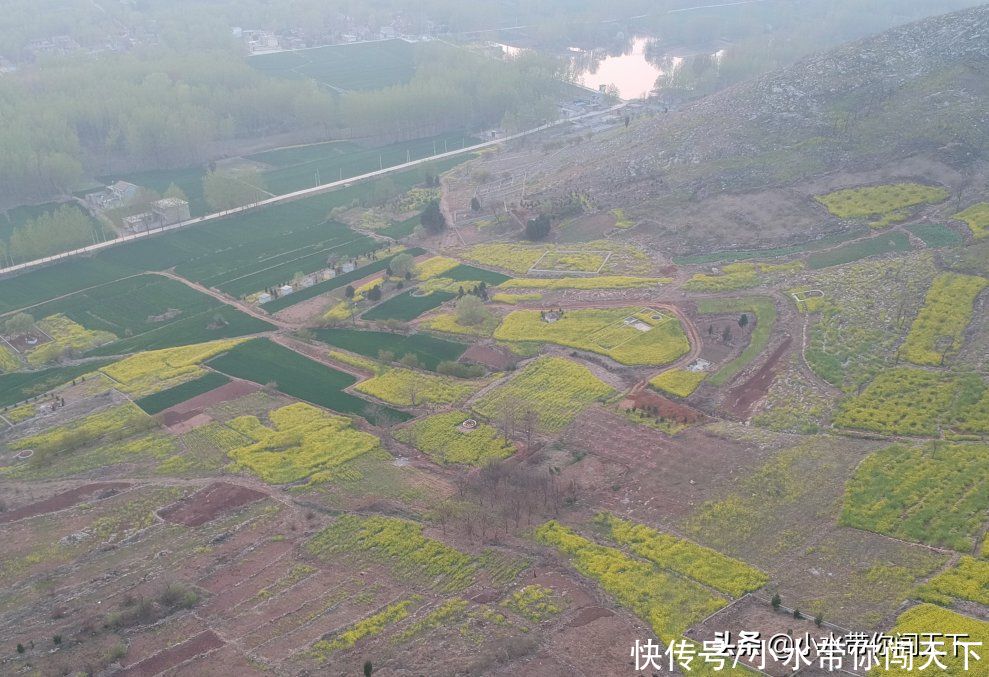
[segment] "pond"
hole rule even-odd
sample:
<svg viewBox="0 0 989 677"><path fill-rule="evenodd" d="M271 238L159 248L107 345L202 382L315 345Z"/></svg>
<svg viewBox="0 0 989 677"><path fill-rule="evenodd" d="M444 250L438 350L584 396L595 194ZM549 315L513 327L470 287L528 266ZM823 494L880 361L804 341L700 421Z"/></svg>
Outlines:
<svg viewBox="0 0 989 677"><path fill-rule="evenodd" d="M615 86L619 97L624 100L644 98L653 92L658 77L678 67L682 60L678 57L662 56L657 58L649 48L654 45L655 40L649 37L639 36L631 39L623 52L618 54L609 54L601 50L588 51L572 48L573 56L573 66L576 82L586 87L597 90L602 86Z"/></svg>

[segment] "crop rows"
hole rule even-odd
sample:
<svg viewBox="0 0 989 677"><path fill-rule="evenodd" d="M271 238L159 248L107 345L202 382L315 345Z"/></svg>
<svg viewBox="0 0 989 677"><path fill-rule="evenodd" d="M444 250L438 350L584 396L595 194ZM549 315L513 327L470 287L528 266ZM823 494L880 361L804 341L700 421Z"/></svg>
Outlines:
<svg viewBox="0 0 989 677"><path fill-rule="evenodd" d="M985 507L989 501L989 448L979 445L934 443L926 446L893 445L871 455L863 461L847 485L841 519L842 524L929 544L949 547L962 551L971 551L985 519Z"/></svg>
<svg viewBox="0 0 989 677"><path fill-rule="evenodd" d="M408 335L386 332L364 331L340 328L316 329L315 334L316 339L333 346L372 358L378 358L382 351L391 353L395 359L400 359L408 354L414 355L420 364L433 371L441 361L456 361L467 348L466 344L445 340L424 334L412 334Z"/></svg>
<svg viewBox="0 0 989 677"><path fill-rule="evenodd" d="M211 367L228 375L264 385L274 383L280 391L290 396L343 413L365 415L370 403L346 393L344 389L352 385L356 379L351 375L331 368L265 339L256 339L242 344L210 362ZM388 415L399 421L408 420L408 414L384 408Z"/></svg>
<svg viewBox="0 0 989 677"><path fill-rule="evenodd" d="M635 559L616 549L602 546L585 538L554 521L550 521L539 527L534 534L541 544L552 546L569 556L578 572L597 581L605 591L651 626L663 643L676 639L693 624L725 606L725 599L712 593L697 583L663 571L650 563Z"/></svg>
<svg viewBox="0 0 989 677"><path fill-rule="evenodd" d="M945 356L955 354L961 349L964 333L972 319L973 309L976 299L989 284L989 280L981 277L951 273L943 273L936 278L926 296L924 305L912 325L900 352L903 358L915 364L926 365L941 365Z"/></svg>
<svg viewBox="0 0 989 677"><path fill-rule="evenodd" d="M462 590L472 584L480 565L475 558L435 539L423 536L421 524L404 519L380 516L364 517L353 515L343 515L312 538L307 547L312 554L321 558L350 555L362 562L384 564L398 574L427 585L446 591Z"/></svg>
<svg viewBox="0 0 989 677"><path fill-rule="evenodd" d="M594 521L605 528L607 535L619 544L626 546L637 555L652 562L661 568L669 570L735 597L762 588L768 581L768 577L761 571L743 562L687 540L659 532L646 526L618 518L608 513L600 513Z"/></svg>

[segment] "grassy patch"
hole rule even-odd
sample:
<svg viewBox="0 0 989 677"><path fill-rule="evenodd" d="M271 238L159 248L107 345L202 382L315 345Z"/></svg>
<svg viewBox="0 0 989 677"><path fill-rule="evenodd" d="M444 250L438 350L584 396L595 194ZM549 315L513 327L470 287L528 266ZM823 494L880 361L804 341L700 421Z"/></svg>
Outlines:
<svg viewBox="0 0 989 677"><path fill-rule="evenodd" d="M393 319L403 321L409 321L428 311L438 307L456 295L451 293L438 291L424 296L413 296L413 290L409 290L386 301L363 313L362 318L369 320L376 321Z"/></svg>
<svg viewBox="0 0 989 677"><path fill-rule="evenodd" d="M153 415L200 395L225 385L231 381L225 376L215 372L208 372L201 377L137 400L134 402L146 413Z"/></svg>
<svg viewBox="0 0 989 677"><path fill-rule="evenodd" d="M595 377L591 371L583 366L562 358L546 357L530 363L509 381L484 395L474 405L475 410L492 420L498 420L507 406L519 411L526 407L538 413L540 429L549 432L559 431L568 425L581 409L595 401L608 397L614 392L612 388Z"/></svg>
<svg viewBox="0 0 989 677"><path fill-rule="evenodd" d="M407 83L414 75L414 44L400 39L327 46L318 48L258 55L248 59L248 64L265 74L293 79L310 78L337 90L373 90Z"/></svg>
<svg viewBox="0 0 989 677"><path fill-rule="evenodd" d="M479 424L475 429L464 431L459 428L460 424L471 416L459 410L432 416L415 422L396 433L396 438L410 444L440 464L460 464L476 466L482 466L493 460L505 458L516 452L514 446L504 441L496 429L489 425Z"/></svg>
<svg viewBox="0 0 989 677"><path fill-rule="evenodd" d="M698 312L704 314L713 314L751 312L756 316L756 325L751 334L749 343L740 355L720 368L716 373L709 377L709 382L715 385L723 385L741 371L764 350L771 338L777 315L775 304L772 299L763 297L753 297L749 298L725 299L702 299L697 302Z"/></svg>
<svg viewBox="0 0 989 677"><path fill-rule="evenodd" d="M905 234L898 232L891 232L850 243L834 249L813 254L807 259L807 264L810 269L818 269L845 264L869 257L888 253L909 251L911 247L909 239Z"/></svg>
<svg viewBox="0 0 989 677"><path fill-rule="evenodd" d="M962 347L964 332L972 320L973 308L976 299L989 284L985 278L954 273L943 273L936 278L926 296L924 305L913 323L900 351L902 357L912 363L923 365L941 365L946 356L956 354Z"/></svg>
<svg viewBox="0 0 989 677"><path fill-rule="evenodd" d="M939 248L957 245L963 243L963 238L954 230L942 224L926 223L920 223L905 227L909 232L923 241L926 246L933 248Z"/></svg>
<svg viewBox="0 0 989 677"><path fill-rule="evenodd" d="M387 627L407 618L415 606L422 601L420 596L413 597L389 605L382 610L352 625L329 639L317 641L312 648L312 653L319 659L325 660L331 654L337 651L351 648L360 640L377 635Z"/></svg>
<svg viewBox="0 0 989 677"><path fill-rule="evenodd" d="M542 312L534 310L517 310L506 316L493 335L496 339L508 341L537 342L549 342L605 355L624 364L662 365L673 361L690 351L689 343L678 318L645 308L630 307L610 309L584 309L567 311L557 320L548 322Z"/></svg>
<svg viewBox="0 0 989 677"><path fill-rule="evenodd" d="M965 222L976 239L981 239L989 236L989 202L982 202L971 206L965 210L954 215L952 218Z"/></svg>
<svg viewBox="0 0 989 677"><path fill-rule="evenodd" d="M309 359L288 349L264 339L256 339L240 345L211 361L211 367L228 375L262 384L275 383L278 389L287 395L343 413L363 415L368 411L369 402L342 391L357 380L352 376ZM408 414L385 408L389 416L396 420L407 420Z"/></svg>
<svg viewBox="0 0 989 677"><path fill-rule="evenodd" d="M828 236L797 245L768 249L724 251L677 257L673 259L674 263L681 265L713 263L726 263L754 259L769 259L792 255L807 251L812 251L831 247L844 242L864 236L869 232L864 229L853 229L846 232Z"/></svg>
<svg viewBox="0 0 989 677"><path fill-rule="evenodd" d="M383 350L389 352L398 360L408 354L414 355L422 366L433 371L441 361L452 361L458 359L468 347L466 344L445 340L425 334L402 334L337 328L315 330L316 339L333 346L376 359Z"/></svg>
<svg viewBox="0 0 989 677"><path fill-rule="evenodd" d="M860 465L847 485L841 519L842 524L932 545L944 546L963 551L971 551L984 521L984 509L989 499L989 446L938 443L925 446L894 445L870 455Z"/></svg>
<svg viewBox="0 0 989 677"><path fill-rule="evenodd" d="M896 221L903 220L909 216L909 208L924 204L932 204L946 200L950 193L944 188L913 183L898 183L839 190L815 198L833 215L843 219L877 219L869 225L876 227L884 227Z"/></svg>

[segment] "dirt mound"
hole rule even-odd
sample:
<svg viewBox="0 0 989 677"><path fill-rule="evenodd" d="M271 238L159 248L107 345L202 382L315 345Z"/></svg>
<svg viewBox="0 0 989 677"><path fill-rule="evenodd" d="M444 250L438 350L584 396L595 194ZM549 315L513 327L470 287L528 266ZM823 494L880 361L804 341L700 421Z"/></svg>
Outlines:
<svg viewBox="0 0 989 677"><path fill-rule="evenodd" d="M636 409L648 412L660 418L682 424L693 424L706 420L704 414L687 406L673 401L659 394L647 389L642 389L631 393L622 402L620 406L625 409Z"/></svg>
<svg viewBox="0 0 989 677"><path fill-rule="evenodd" d="M81 486L55 495L47 499L6 512L0 514L0 524L13 522L23 519L66 509L76 505L92 497L103 498L113 495L131 485L125 482L101 482Z"/></svg>
<svg viewBox="0 0 989 677"><path fill-rule="evenodd" d="M226 512L264 498L266 494L253 489L223 482L217 482L174 504L159 511L159 516L169 521L191 527L201 525Z"/></svg>
<svg viewBox="0 0 989 677"><path fill-rule="evenodd" d="M181 643L164 650L116 674L128 677L150 677L161 673L202 654L209 652L224 646L224 642L210 629Z"/></svg>

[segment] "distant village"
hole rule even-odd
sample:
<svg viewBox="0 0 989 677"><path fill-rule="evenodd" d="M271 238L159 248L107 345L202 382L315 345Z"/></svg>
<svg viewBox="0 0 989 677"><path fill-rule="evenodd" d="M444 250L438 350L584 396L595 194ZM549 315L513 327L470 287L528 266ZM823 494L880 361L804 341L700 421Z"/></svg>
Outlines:
<svg viewBox="0 0 989 677"><path fill-rule="evenodd" d="M293 28L286 30L255 28L231 27L231 36L242 43L246 54L256 54L338 44L401 38L412 40L427 38L447 31L448 26L428 20L397 16L388 24L376 28L361 24L349 16L339 14L326 20L324 27ZM14 72L21 66L48 58L82 54L97 54L107 52L126 52L136 47L159 44L159 37L155 31L147 29L126 29L118 24L118 32L109 34L92 44L82 44L70 35L56 35L28 42L19 60L10 55L0 55L0 76Z"/></svg>

